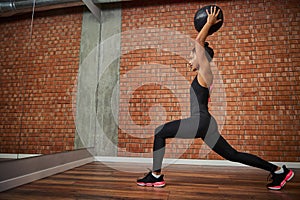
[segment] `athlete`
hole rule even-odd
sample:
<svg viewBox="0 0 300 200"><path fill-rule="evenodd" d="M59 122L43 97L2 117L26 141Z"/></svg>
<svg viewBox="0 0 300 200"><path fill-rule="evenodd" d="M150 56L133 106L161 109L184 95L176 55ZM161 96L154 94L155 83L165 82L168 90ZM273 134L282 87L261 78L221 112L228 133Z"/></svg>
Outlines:
<svg viewBox="0 0 300 200"><path fill-rule="evenodd" d="M213 82L213 75L211 70L210 63L214 55L213 50L206 41L210 27L220 21L216 18L221 11L211 7L210 12L206 10L208 17L206 23L197 36L195 46L191 54L192 58L189 62L190 68L197 73L196 78L192 81L190 89L191 111L191 116L188 118L169 122L156 128L155 133L153 151L153 165L152 170L143 178L137 180L137 185L142 186L148 186L161 187L165 186L164 176L161 172L162 163L165 152L166 138L201 138L211 149L224 158L231 161L240 163L265 170L271 173L273 181L267 184L267 188L271 190L278 190L282 189L286 182L292 179L294 175L294 171L287 169L285 165L281 166L283 167L277 166L254 155L237 151L220 135L216 121L213 116L209 113L208 109L209 89Z"/></svg>

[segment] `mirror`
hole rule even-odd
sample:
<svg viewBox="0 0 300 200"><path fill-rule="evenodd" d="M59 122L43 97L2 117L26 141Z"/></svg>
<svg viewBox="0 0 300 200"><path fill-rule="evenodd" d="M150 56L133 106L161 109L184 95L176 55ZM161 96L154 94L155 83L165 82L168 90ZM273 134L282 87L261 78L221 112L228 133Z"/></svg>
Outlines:
<svg viewBox="0 0 300 200"><path fill-rule="evenodd" d="M5 13L0 13L1 39L0 78L1 84L0 96L1 100L0 111L0 160L15 159L57 153L85 148L95 149L94 155L106 155L113 156L117 155L118 124L117 113L112 113L111 104L116 102L111 102L112 96L118 98L121 19L121 9L120 4L116 3L101 5L90 4L85 6L82 1L66 0L67 4L63 1L52 1L53 5L39 7L40 1L18 1L16 10L5 12L13 7L1 10ZM114 105L114 111L118 112L118 105ZM1 7L6 6L5 2L0 2Z"/></svg>
<svg viewBox="0 0 300 200"><path fill-rule="evenodd" d="M59 9L49 9L42 7L47 10L40 13L35 1L31 1L31 13L2 13L0 20L0 43L1 47L0 56L0 102L0 161L56 153L94 146L96 120L95 89L97 85L97 78L90 86L87 79L78 79L95 72L86 70L80 75L80 68L88 56L92 60L96 55L91 53L99 40L91 41L99 36L100 24L96 19L92 19L91 12L85 9L81 1ZM92 21L89 26L93 26L94 30L84 30L85 26L82 22L88 19ZM83 91L81 97L77 97L78 87ZM84 93L93 89L93 97L91 92ZM82 95L89 97L83 100ZM88 63L92 66L97 63ZM92 35L96 36L87 40ZM25 10L29 8L23 5ZM83 113L78 115L79 110ZM5 4L4 0L0 4ZM84 18L82 14L84 9Z"/></svg>

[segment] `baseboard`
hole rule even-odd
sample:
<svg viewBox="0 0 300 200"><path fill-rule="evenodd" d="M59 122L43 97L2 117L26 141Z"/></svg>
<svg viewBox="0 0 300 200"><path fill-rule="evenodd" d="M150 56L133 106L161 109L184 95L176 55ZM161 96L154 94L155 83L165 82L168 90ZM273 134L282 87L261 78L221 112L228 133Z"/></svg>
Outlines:
<svg viewBox="0 0 300 200"><path fill-rule="evenodd" d="M0 192L25 184L59 173L63 172L70 169L81 166L94 161L93 157L90 153L88 149L81 149L77 150L59 153L32 157L20 159L16 159L5 161L0 162Z"/></svg>
<svg viewBox="0 0 300 200"><path fill-rule="evenodd" d="M43 154L0 154L0 159L19 159L33 157L40 156Z"/></svg>
<svg viewBox="0 0 300 200"><path fill-rule="evenodd" d="M249 167L246 165L226 160L209 160L189 159L170 159L166 158L163 162L164 165L174 164L193 165L198 165L219 166L242 166ZM95 158L94 156L94 161L105 162L111 162L130 163L142 163L147 164L152 163L152 158L129 157L108 157L96 156ZM270 162L280 166L285 165L289 167L290 168L300 168L300 162Z"/></svg>
<svg viewBox="0 0 300 200"><path fill-rule="evenodd" d="M6 180L0 182L0 192L16 187L23 185L27 183L41 179L55 174L60 173L73 168L81 166L88 163L93 162L93 158L91 157L92 158L88 158L80 160L65 164L57 166L43 170L28 174L10 179Z"/></svg>

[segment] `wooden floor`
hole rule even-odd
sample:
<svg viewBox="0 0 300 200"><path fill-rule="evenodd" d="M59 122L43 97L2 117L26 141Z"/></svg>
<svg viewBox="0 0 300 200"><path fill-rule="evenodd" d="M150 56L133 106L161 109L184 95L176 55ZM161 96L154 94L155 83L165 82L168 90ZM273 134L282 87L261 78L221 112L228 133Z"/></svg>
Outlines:
<svg viewBox="0 0 300 200"><path fill-rule="evenodd" d="M248 167L221 167L203 166L181 165L170 165L164 171L167 184L165 188L140 187L135 184L135 179L144 174L142 173L125 172L131 169L138 169L145 168L145 173L148 165L116 163L108 165L98 162L94 162L38 181L7 191L0 193L0 199L5 199L12 200L18 199L26 200L39 199L43 200L50 199L113 199L162 199L177 200L200 199L211 200L218 199L243 200L250 199L255 200L259 199L266 200L296 200L300 199L300 174L300 169L294 170L296 175L292 181L288 183L282 191L270 191L265 188L268 173L262 170ZM121 171L119 167L123 167Z"/></svg>

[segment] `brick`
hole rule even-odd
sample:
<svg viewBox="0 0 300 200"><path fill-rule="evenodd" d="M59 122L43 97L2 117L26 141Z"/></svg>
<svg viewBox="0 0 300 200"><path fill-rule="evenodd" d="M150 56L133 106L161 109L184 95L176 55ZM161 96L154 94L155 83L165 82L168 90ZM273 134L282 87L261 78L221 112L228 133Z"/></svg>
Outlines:
<svg viewBox="0 0 300 200"><path fill-rule="evenodd" d="M76 77L79 63L79 54L81 30L82 8L72 8L70 9L64 9L64 15L57 15L61 10L35 14L33 33L31 44L29 44L29 28L31 15L24 15L1 20L1 28L3 34L1 34L0 69L1 90L0 91L1 105L7 105L7 109L0 106L0 118L15 115L14 121L19 125L4 127L10 124L5 121L1 121L0 130L1 135L5 134L6 141L15 140L20 137L19 143L15 145L3 144L1 138L0 143L0 153L6 153L17 152L19 144L24 144L20 150L23 153L42 154L53 153L74 149L74 119L67 116L72 116L72 106L68 106L73 100L68 92L68 88L72 88ZM56 144L52 142L65 135L71 139L72 147L68 146L63 142ZM68 129L63 123L72 124L72 128ZM66 135L71 129L72 135ZM50 131L54 134L49 135Z"/></svg>

